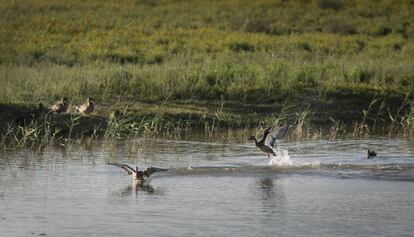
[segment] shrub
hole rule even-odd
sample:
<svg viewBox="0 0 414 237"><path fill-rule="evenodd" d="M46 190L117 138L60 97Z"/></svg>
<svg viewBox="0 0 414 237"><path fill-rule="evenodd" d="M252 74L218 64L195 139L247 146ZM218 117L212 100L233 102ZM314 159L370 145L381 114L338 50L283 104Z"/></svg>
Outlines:
<svg viewBox="0 0 414 237"><path fill-rule="evenodd" d="M247 32L262 33L271 33L271 31L270 22L266 19L249 19L251 20L247 20L243 27L244 28L243 30Z"/></svg>
<svg viewBox="0 0 414 237"><path fill-rule="evenodd" d="M109 53L100 58L104 60L102 61L107 61L120 64L132 63L136 64L145 62L144 61L144 58L139 55L124 55L116 53Z"/></svg>
<svg viewBox="0 0 414 237"><path fill-rule="evenodd" d="M244 51L251 52L255 51L255 47L249 43L245 42L235 42L230 45L230 49L235 52L239 52Z"/></svg>
<svg viewBox="0 0 414 237"><path fill-rule="evenodd" d="M343 6L343 2L340 0L319 0L318 3L319 8L324 9L334 9L332 10L339 11Z"/></svg>
<svg viewBox="0 0 414 237"><path fill-rule="evenodd" d="M324 26L324 31L328 33L341 34L345 35L349 35L356 34L356 27L352 24L342 19L333 19L328 22L327 22L325 28Z"/></svg>
<svg viewBox="0 0 414 237"><path fill-rule="evenodd" d="M392 28L386 25L381 25L379 26L374 30L373 35L378 36L384 36L389 34L392 33Z"/></svg>
<svg viewBox="0 0 414 237"><path fill-rule="evenodd" d="M372 72L368 70L362 69L357 72L355 76L356 82L363 83L369 83L371 79L373 76L373 72Z"/></svg>
<svg viewBox="0 0 414 237"><path fill-rule="evenodd" d="M298 48L303 50L311 52L312 50L312 49L309 43L305 42L300 43L298 44Z"/></svg>

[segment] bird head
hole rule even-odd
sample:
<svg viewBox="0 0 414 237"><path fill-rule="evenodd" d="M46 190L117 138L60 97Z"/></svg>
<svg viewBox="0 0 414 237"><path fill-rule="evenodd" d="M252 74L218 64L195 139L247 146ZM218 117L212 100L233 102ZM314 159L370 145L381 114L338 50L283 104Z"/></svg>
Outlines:
<svg viewBox="0 0 414 237"><path fill-rule="evenodd" d="M91 104L96 104L96 102L92 97L88 97L88 103Z"/></svg>
<svg viewBox="0 0 414 237"><path fill-rule="evenodd" d="M69 104L69 100L68 97L63 97L62 102L65 104Z"/></svg>
<svg viewBox="0 0 414 237"><path fill-rule="evenodd" d="M251 136L246 140L253 141L251 140L256 140L255 136Z"/></svg>

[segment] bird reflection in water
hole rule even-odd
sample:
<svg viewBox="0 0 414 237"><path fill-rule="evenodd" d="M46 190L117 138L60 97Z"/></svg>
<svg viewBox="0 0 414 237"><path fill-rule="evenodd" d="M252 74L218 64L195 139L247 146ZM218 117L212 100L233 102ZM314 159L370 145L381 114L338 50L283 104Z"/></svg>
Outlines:
<svg viewBox="0 0 414 237"><path fill-rule="evenodd" d="M271 200L275 199L275 193L273 179L269 178L264 178L260 180L260 188L263 200Z"/></svg>
<svg viewBox="0 0 414 237"><path fill-rule="evenodd" d="M261 224L265 227L273 226L273 233L268 234L274 236L284 236L284 227L289 220L288 215L288 211L286 207L287 203L285 194L284 185L279 183L279 180L274 177L268 177L260 179L257 183L257 190L260 195L261 203L262 220Z"/></svg>
<svg viewBox="0 0 414 237"><path fill-rule="evenodd" d="M122 189L120 193L123 195L138 194L138 192L143 192L149 194L156 194L156 192L155 190L150 184L137 182L131 182L128 186Z"/></svg>
<svg viewBox="0 0 414 237"><path fill-rule="evenodd" d="M260 190L263 207L264 212L269 212L275 211L281 207L282 207L285 200L285 197L283 187L276 183L275 185L275 178L271 178L267 177L269 178L264 178L259 180L258 185L259 185L258 189Z"/></svg>

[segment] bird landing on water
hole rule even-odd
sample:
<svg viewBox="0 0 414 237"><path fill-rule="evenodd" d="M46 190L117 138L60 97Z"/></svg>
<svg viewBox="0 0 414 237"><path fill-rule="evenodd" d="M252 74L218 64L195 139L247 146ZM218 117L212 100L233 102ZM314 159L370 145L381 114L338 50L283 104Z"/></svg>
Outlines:
<svg viewBox="0 0 414 237"><path fill-rule="evenodd" d="M149 167L143 170L144 171L139 171L139 168L137 167L134 169L130 166L126 164L110 163L107 164L111 165L116 166L121 168L126 171L129 175L132 175L132 179L134 183L141 183L148 182L151 175L156 172L165 171L169 171L166 169L159 168L153 167Z"/></svg>
<svg viewBox="0 0 414 237"><path fill-rule="evenodd" d="M277 145L275 140L283 138L287 133L289 128L288 124L284 124L283 126L278 128L272 129L272 127L267 128L264 132L262 139L258 142L255 136L251 136L247 139L249 140L253 140L255 143L256 147L257 147L262 151L267 154L268 158L270 158L270 155L276 156L276 154L274 149Z"/></svg>

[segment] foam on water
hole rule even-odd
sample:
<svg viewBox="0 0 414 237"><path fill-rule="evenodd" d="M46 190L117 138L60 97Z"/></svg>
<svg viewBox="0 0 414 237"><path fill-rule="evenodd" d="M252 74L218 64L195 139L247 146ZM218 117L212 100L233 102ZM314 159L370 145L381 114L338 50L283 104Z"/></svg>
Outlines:
<svg viewBox="0 0 414 237"><path fill-rule="evenodd" d="M272 156L270 160L269 161L269 165L272 166L292 166L293 163L290 158L287 150L281 149L277 149L275 150L276 156Z"/></svg>
<svg viewBox="0 0 414 237"><path fill-rule="evenodd" d="M305 162L299 165L299 167L303 167L316 168L320 168L321 164L321 163L318 159L317 161ZM341 166L341 164L338 165Z"/></svg>

